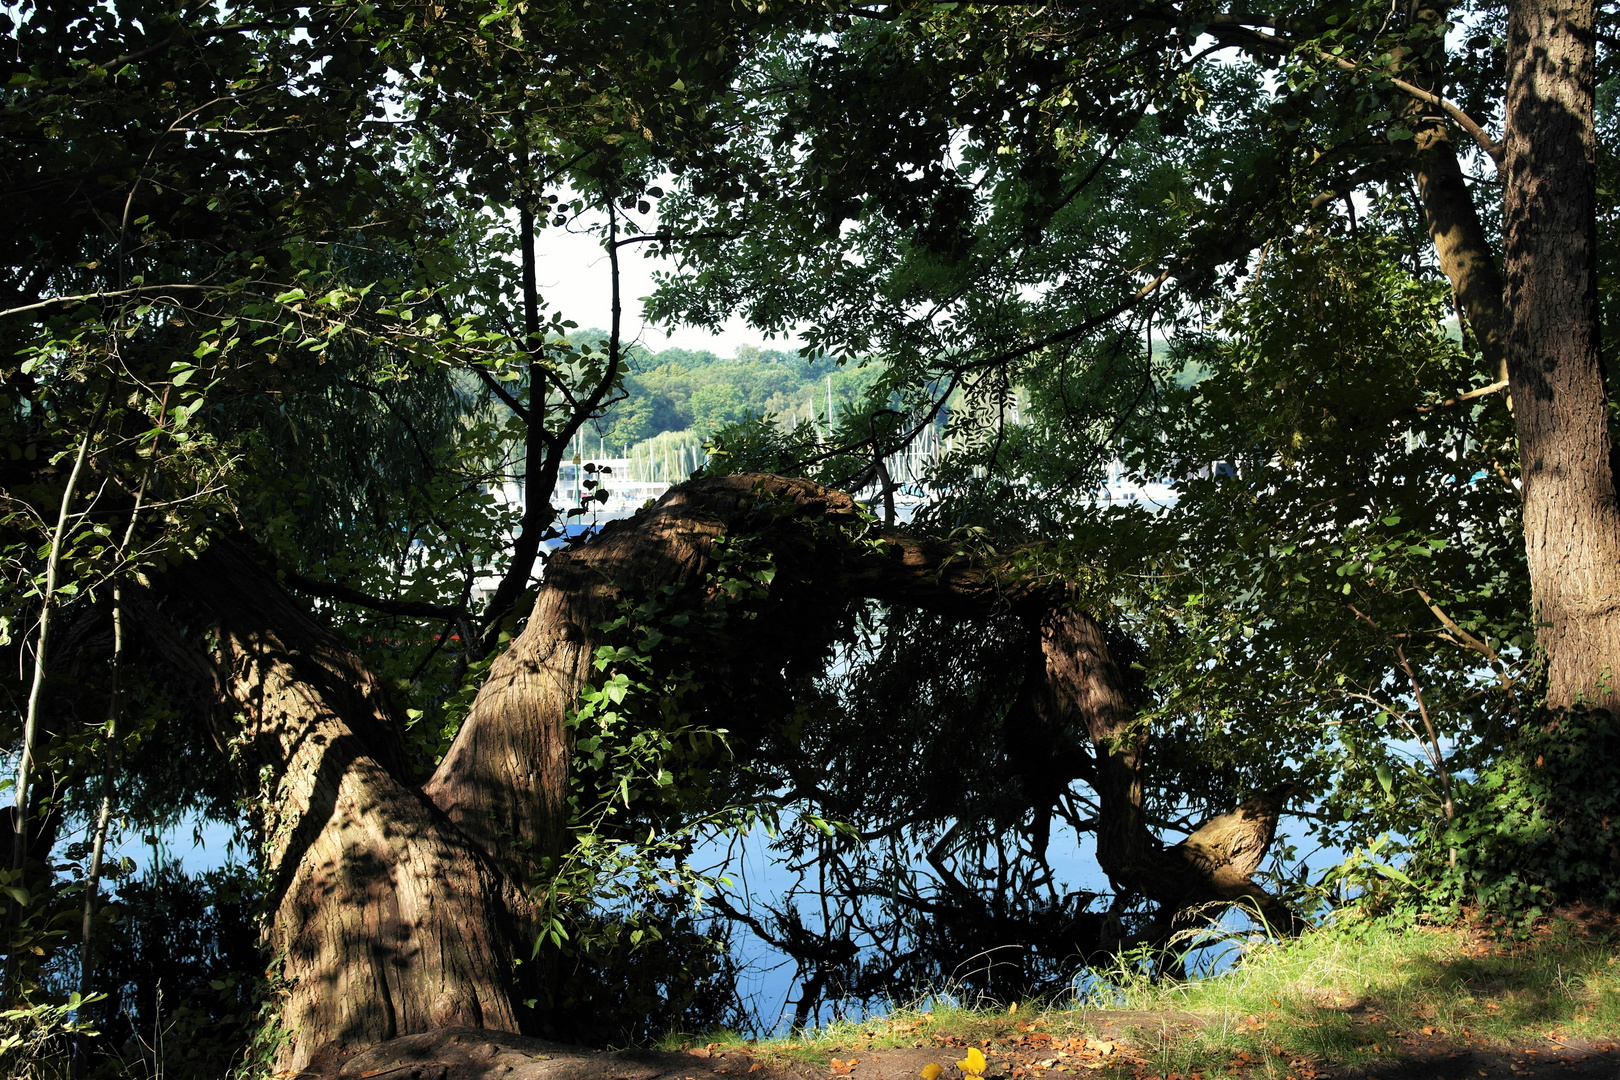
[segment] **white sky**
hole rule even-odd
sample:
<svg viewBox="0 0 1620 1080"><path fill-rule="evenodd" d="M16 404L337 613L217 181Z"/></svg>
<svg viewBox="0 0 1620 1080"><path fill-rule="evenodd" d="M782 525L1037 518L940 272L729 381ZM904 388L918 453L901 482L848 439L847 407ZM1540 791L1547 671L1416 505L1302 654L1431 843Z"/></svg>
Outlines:
<svg viewBox="0 0 1620 1080"><path fill-rule="evenodd" d="M537 285L550 310L556 310L583 328L610 328L610 274L608 257L598 237L585 232L549 227L540 233L537 262ZM706 349L724 357L732 357L740 345L750 344L787 351L798 348L796 340L766 341L763 334L748 327L741 319L732 319L718 336L701 327L676 326L670 333L643 320L641 299L652 292L652 271L671 267L669 261L646 258L645 249L654 245L636 244L621 250L621 285L624 339L638 342L653 352L672 347L696 350Z"/></svg>

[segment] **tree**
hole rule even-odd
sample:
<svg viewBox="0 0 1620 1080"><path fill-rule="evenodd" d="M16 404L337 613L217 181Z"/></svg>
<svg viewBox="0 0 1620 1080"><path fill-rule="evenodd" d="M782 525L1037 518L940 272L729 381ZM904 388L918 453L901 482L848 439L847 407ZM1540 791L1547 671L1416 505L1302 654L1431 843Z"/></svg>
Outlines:
<svg viewBox="0 0 1620 1080"><path fill-rule="evenodd" d="M715 384L699 388L691 397L694 430L700 435L708 436L721 427L741 421L744 415L742 394L734 386L727 384Z"/></svg>
<svg viewBox="0 0 1620 1080"><path fill-rule="evenodd" d="M5 121L28 171L13 188L29 209L6 238L11 625L62 614L57 646L38 633L40 708L18 711L12 740L34 761L13 820L12 944L56 948L81 910L41 859L70 816L131 794L143 764L170 757L148 792L165 807L244 797L260 842L286 1067L435 1025L540 1030L565 1018L564 950L585 964L590 933L640 944L662 932L635 897L702 887L689 855L702 832L803 809L846 913L872 901L932 959L983 931L1083 952L1173 936L1205 905L1251 904L1276 927L1298 926L1298 913L1256 877L1287 799L1302 794L1395 829L1451 817L1455 766L1496 765L1521 677L1519 577L1496 491L1473 484L1503 468L1497 342L1514 384L1515 423L1557 449L1594 391L1586 331L1536 361L1522 355L1541 280L1576 281L1579 244L1543 251L1545 198L1509 207L1510 328L1491 323L1490 261L1458 161L1452 124L1491 157L1491 138L1439 90L1460 73L1470 110L1490 99L1470 63L1444 64L1444 11L1198 15L1172 8L767 8L558 5L504 9L266 6L179 14L120 5L19 14ZM611 264L643 242L679 253L701 272L668 280L654 311L712 322L740 306L766 331L807 322L811 349L884 364L834 377L865 396L832 439L756 421L720 433L719 473L761 459L829 482L714 474L586 546L554 556L529 601L543 544L557 532L547 495L572 440L631 390L617 309L607 333L575 341L535 288L534 236L594 212ZM1589 182L1565 163L1591 126L1577 48L1561 83L1525 66L1508 175ZM875 530L835 486L889 488L883 455L949 417L961 452L938 473L951 492L918 534ZM1144 476L1203 476L1182 516L1095 515L1085 489L1116 449ZM1108 912L1055 890L1043 861L1054 819L1093 834L1115 892ZM772 926L806 968L805 1011L860 945L781 913ZM922 842L937 878L873 892L862 842ZM1447 344L1422 277L1433 243L1480 355ZM1307 698L1345 742L1244 710L1244 689ZM1405 729L1431 766L1395 777L1385 743ZM780 365L760 356L738 400L780 392ZM1444 808L1389 809L1395 782L1442 792ZM81 733L76 716L117 716L120 700L143 705L141 723ZM1583 439L1552 478L1590 474L1603 441ZM849 641L853 686L843 696L817 677ZM928 785L913 770L936 735L980 755L932 759ZM1534 409L1535 371L1587 377ZM521 515L482 498L519 475L531 491ZM942 703L932 718L894 700L901 675ZM1318 315L1333 346L1301 365L1294 348ZM1162 341L1224 305L1222 333ZM894 986L904 967L889 955L868 966L869 987ZM30 994L41 969L14 958L6 992ZM721 382L679 375L692 407ZM864 755L891 715L909 734ZM1231 458L1247 470L1229 487L1208 466ZM1525 23L1522 55L1556 35ZM1370 216L1346 198L1381 182ZM1427 227L1401 204L1412 175ZM1326 640L1326 674L1297 673ZM475 609L474 585L493 574L493 600ZM1554 523L1568 492L1542 487ZM1233 48L1256 63L1207 64Z"/></svg>
<svg viewBox="0 0 1620 1080"><path fill-rule="evenodd" d="M1523 474L1525 538L1540 643L1548 662L1548 704L1563 709L1584 701L1620 716L1620 696L1612 675L1620 649L1620 621L1607 599L1620 589L1620 521L1611 458L1610 413L1598 319L1596 227L1594 4L1520 4L1511 6L1507 35L1509 80L1504 105L1506 123L1504 232L1509 326L1507 354Z"/></svg>
<svg viewBox="0 0 1620 1080"><path fill-rule="evenodd" d="M139 6L26 8L9 13L4 128L16 205L5 236L6 430L17 448L7 485L8 627L31 625L35 580L75 631L49 650L44 635L23 631L7 644L39 655L36 703L8 732L23 752L8 874L8 997L32 993L74 898L47 861L60 830L97 790L105 807L140 794L131 773L154 740L190 745L211 729L216 757L200 776L165 770L149 820L168 820L236 761L236 792L252 804L271 791L287 799L262 811L272 895L291 974L335 956L334 975L371 970L376 926L355 927L318 895L323 873L380 887L372 910L397 930L402 905L445 930L419 959L429 981L329 996L311 979L288 997L289 1017L308 1022L287 1053L303 1062L319 1042L378 1033L378 1023L515 1025L507 913L487 887L499 871L410 789L443 740L427 723L397 726L380 681L264 571L270 561L306 595L352 602L397 634L402 619L438 619L437 634L395 679L424 686L434 722L454 711L462 677L504 638L552 524L548 491L574 434L609 404L623 376L617 295L610 332L581 350L567 341L560 313L544 319L533 276L534 231L596 206L613 266L643 213L647 141L670 140L697 109L713 41L701 19L667 26L667 11L633 25L611 13L534 9L528 31L553 51L505 50L470 13L270 5L183 12ZM108 620L153 633L113 661L113 674L158 649L184 677L176 694L141 684L146 722L119 727L116 684L97 653ZM534 497L516 523L480 504L482 487L510 476L513 433ZM593 61L620 49L618 93L603 96L575 71L581 47ZM472 582L498 558L501 580L487 609L472 608ZM208 633L244 666L217 670L188 632ZM235 691L253 697L248 728L212 711ZM256 531L256 561L209 536ZM683 66L694 92L671 93L659 56ZM456 924L497 935L463 951L449 943ZM542 191L567 175L582 193L567 207ZM80 706L111 717L99 732L79 733ZM397 889L368 876L384 863L399 873ZM443 874L467 886L441 897ZM83 980L95 984L87 935ZM500 317L515 296L520 326ZM65 524L40 527L47 505Z"/></svg>

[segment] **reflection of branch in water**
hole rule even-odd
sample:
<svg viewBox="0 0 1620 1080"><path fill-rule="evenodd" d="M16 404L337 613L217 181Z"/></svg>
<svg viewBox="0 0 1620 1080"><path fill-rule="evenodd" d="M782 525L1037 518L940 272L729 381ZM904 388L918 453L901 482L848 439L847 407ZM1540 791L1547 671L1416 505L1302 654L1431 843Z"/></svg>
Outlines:
<svg viewBox="0 0 1620 1080"><path fill-rule="evenodd" d="M977 971L982 971L987 988L991 980L991 972L997 968L1006 968L1023 969L1022 955L1025 951L1025 946L1016 944L1006 944L981 950L958 964L952 972L949 982L954 986L971 979ZM1020 961L996 960L994 954L1009 950L1017 951ZM962 969L982 957L986 958L983 967L971 969L962 975Z"/></svg>

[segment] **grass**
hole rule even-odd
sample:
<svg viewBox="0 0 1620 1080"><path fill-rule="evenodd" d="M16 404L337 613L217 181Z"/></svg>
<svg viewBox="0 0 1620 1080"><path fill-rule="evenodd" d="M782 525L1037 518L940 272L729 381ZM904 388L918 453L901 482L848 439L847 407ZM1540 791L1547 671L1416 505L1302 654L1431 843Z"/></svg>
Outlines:
<svg viewBox="0 0 1620 1080"><path fill-rule="evenodd" d="M1236 1064L1246 1074L1269 1077L1306 1076L1322 1066L1360 1066L1397 1057L1406 1049L1443 1044L1498 1051L1531 1046L1555 1055L1574 1043L1608 1042L1620 1035L1620 952L1612 936L1592 933L1577 922L1562 921L1521 942L1494 942L1464 928L1356 928L1313 932L1294 942L1253 945L1238 964L1220 976L1177 983L1154 983L1121 967L1065 1001L976 1009L893 1009L885 1014L746 1045L768 1063L825 1066L840 1053L936 1045L946 1067L959 1055L950 1048L976 1044L991 1052L991 1074L1040 1077L1049 1071L1097 1075L1218 1073ZM1084 1039L1102 1034L1102 1026L1130 1028L1129 1053L1112 1065L1075 1059L1051 1066L1052 1047L1082 1048ZM739 1048L744 1039L719 1033L702 1040L719 1049ZM1177 1023L1175 1014L1190 1014L1200 1022Z"/></svg>
<svg viewBox="0 0 1620 1080"><path fill-rule="evenodd" d="M1577 925L1561 921L1526 942L1498 945L1458 927L1312 932L1298 941L1252 948L1239 966L1219 977L1172 985L1123 982L1114 998L1126 1008L1185 1011L1206 1019L1202 1031L1159 1046L1157 1065L1165 1071L1187 1071L1246 1054L1268 1074L1301 1061L1354 1066L1387 1059L1415 1037L1499 1049L1536 1043L1553 1050L1570 1041L1604 1041L1620 1035L1620 953L1612 941L1583 934Z"/></svg>

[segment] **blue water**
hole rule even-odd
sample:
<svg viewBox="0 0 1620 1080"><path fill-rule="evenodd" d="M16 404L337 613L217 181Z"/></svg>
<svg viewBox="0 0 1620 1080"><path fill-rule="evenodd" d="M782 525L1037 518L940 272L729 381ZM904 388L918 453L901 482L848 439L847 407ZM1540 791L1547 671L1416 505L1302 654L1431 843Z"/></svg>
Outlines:
<svg viewBox="0 0 1620 1080"><path fill-rule="evenodd" d="M251 858L251 841L243 826L198 818L180 823L157 837L115 832L109 841L108 859L129 856L144 873L164 863L176 863L190 875ZM737 968L737 989L755 1035L781 1034L789 1026L800 990L795 981L795 962L741 924L732 924L732 955ZM770 850L770 838L758 827L750 834L719 839L699 847L689 862L717 877L728 876L733 884L721 887L732 905L746 910L749 902L780 905L784 895L798 879ZM1048 859L1062 894L1075 889L1106 893L1109 885L1096 864L1092 838L1054 824ZM1210 943L1189 953L1186 970L1191 977L1211 977L1231 968L1252 930L1248 918L1232 910L1212 930ZM967 957L943 986L928 987L929 997L961 1005L981 1004L961 980L977 965L995 961L996 957ZM857 1019L883 1012L892 1005L917 1005L923 996L919 1000L890 1002L829 1001L817 1011L816 1020ZM1070 988L1071 995L1093 999L1107 988L1094 974L1077 966ZM820 924L814 894L799 895L806 925L815 930ZM1314 873L1340 859L1341 852L1318 852L1309 859Z"/></svg>

